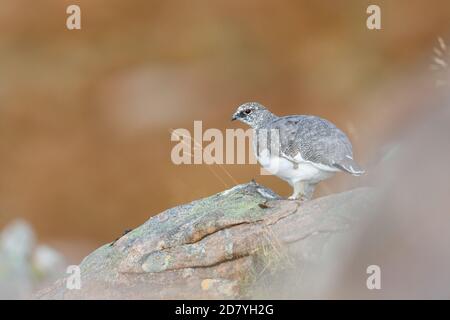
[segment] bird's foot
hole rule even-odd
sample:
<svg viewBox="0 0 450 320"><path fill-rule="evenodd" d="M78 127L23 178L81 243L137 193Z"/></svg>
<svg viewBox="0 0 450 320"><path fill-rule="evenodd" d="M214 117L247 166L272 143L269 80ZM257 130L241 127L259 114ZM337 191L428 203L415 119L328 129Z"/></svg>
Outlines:
<svg viewBox="0 0 450 320"><path fill-rule="evenodd" d="M305 198L307 197L301 196L291 196L287 198L289 199L287 200L291 200L303 203L304 202L308 201L310 199Z"/></svg>

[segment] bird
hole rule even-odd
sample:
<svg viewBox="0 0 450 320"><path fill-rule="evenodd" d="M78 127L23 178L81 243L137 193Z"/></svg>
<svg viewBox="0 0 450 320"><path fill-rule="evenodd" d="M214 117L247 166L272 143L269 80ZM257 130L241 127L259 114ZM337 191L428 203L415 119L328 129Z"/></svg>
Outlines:
<svg viewBox="0 0 450 320"><path fill-rule="evenodd" d="M289 183L293 189L293 194L287 199L305 201L312 199L315 188L318 183L331 177L338 172L342 172L357 176L363 175L365 171L353 158L352 144L346 134L329 121L320 117L311 115L299 115L277 116L271 112L264 106L257 102L248 102L239 106L232 116L232 120L237 120L250 126L253 130L253 151L258 162L265 170Z"/></svg>

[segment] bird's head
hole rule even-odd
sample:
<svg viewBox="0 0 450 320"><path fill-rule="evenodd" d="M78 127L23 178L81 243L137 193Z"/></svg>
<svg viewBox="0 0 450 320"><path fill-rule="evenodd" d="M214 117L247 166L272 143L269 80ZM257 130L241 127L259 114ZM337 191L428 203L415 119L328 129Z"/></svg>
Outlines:
<svg viewBox="0 0 450 320"><path fill-rule="evenodd" d="M267 110L264 106L256 102L248 102L239 106L236 111L233 115L231 120L238 120L254 128L258 127L262 123L268 118L273 116L271 112Z"/></svg>

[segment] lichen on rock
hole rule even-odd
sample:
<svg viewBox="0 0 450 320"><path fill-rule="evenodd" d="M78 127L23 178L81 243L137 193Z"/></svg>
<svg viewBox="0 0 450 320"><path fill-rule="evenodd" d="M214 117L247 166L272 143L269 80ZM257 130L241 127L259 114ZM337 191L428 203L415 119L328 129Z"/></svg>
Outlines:
<svg viewBox="0 0 450 320"><path fill-rule="evenodd" d="M303 260L308 254L308 246L319 252L336 230L340 232L351 225L355 217L350 213L363 207L370 197L366 188L318 199L302 204L282 199L272 191L252 181L206 198L172 208L152 217L145 223L114 242L101 247L84 259L80 265L82 277L82 289L70 291L64 288L62 279L39 296L43 298L61 297L66 299L89 298L236 298L248 296L252 283L257 284L259 276L267 270L268 263L261 263L261 259L271 259L271 271L276 270L273 255L267 252L284 248ZM298 244L315 238L317 243L306 245ZM327 233L328 238L322 237Z"/></svg>

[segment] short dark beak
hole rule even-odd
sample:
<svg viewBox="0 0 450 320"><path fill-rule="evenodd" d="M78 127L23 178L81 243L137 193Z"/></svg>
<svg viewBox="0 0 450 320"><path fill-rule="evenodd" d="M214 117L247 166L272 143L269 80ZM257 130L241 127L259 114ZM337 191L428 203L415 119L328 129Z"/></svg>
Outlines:
<svg viewBox="0 0 450 320"><path fill-rule="evenodd" d="M231 119L231 121L237 120L237 116L235 115L233 115Z"/></svg>

